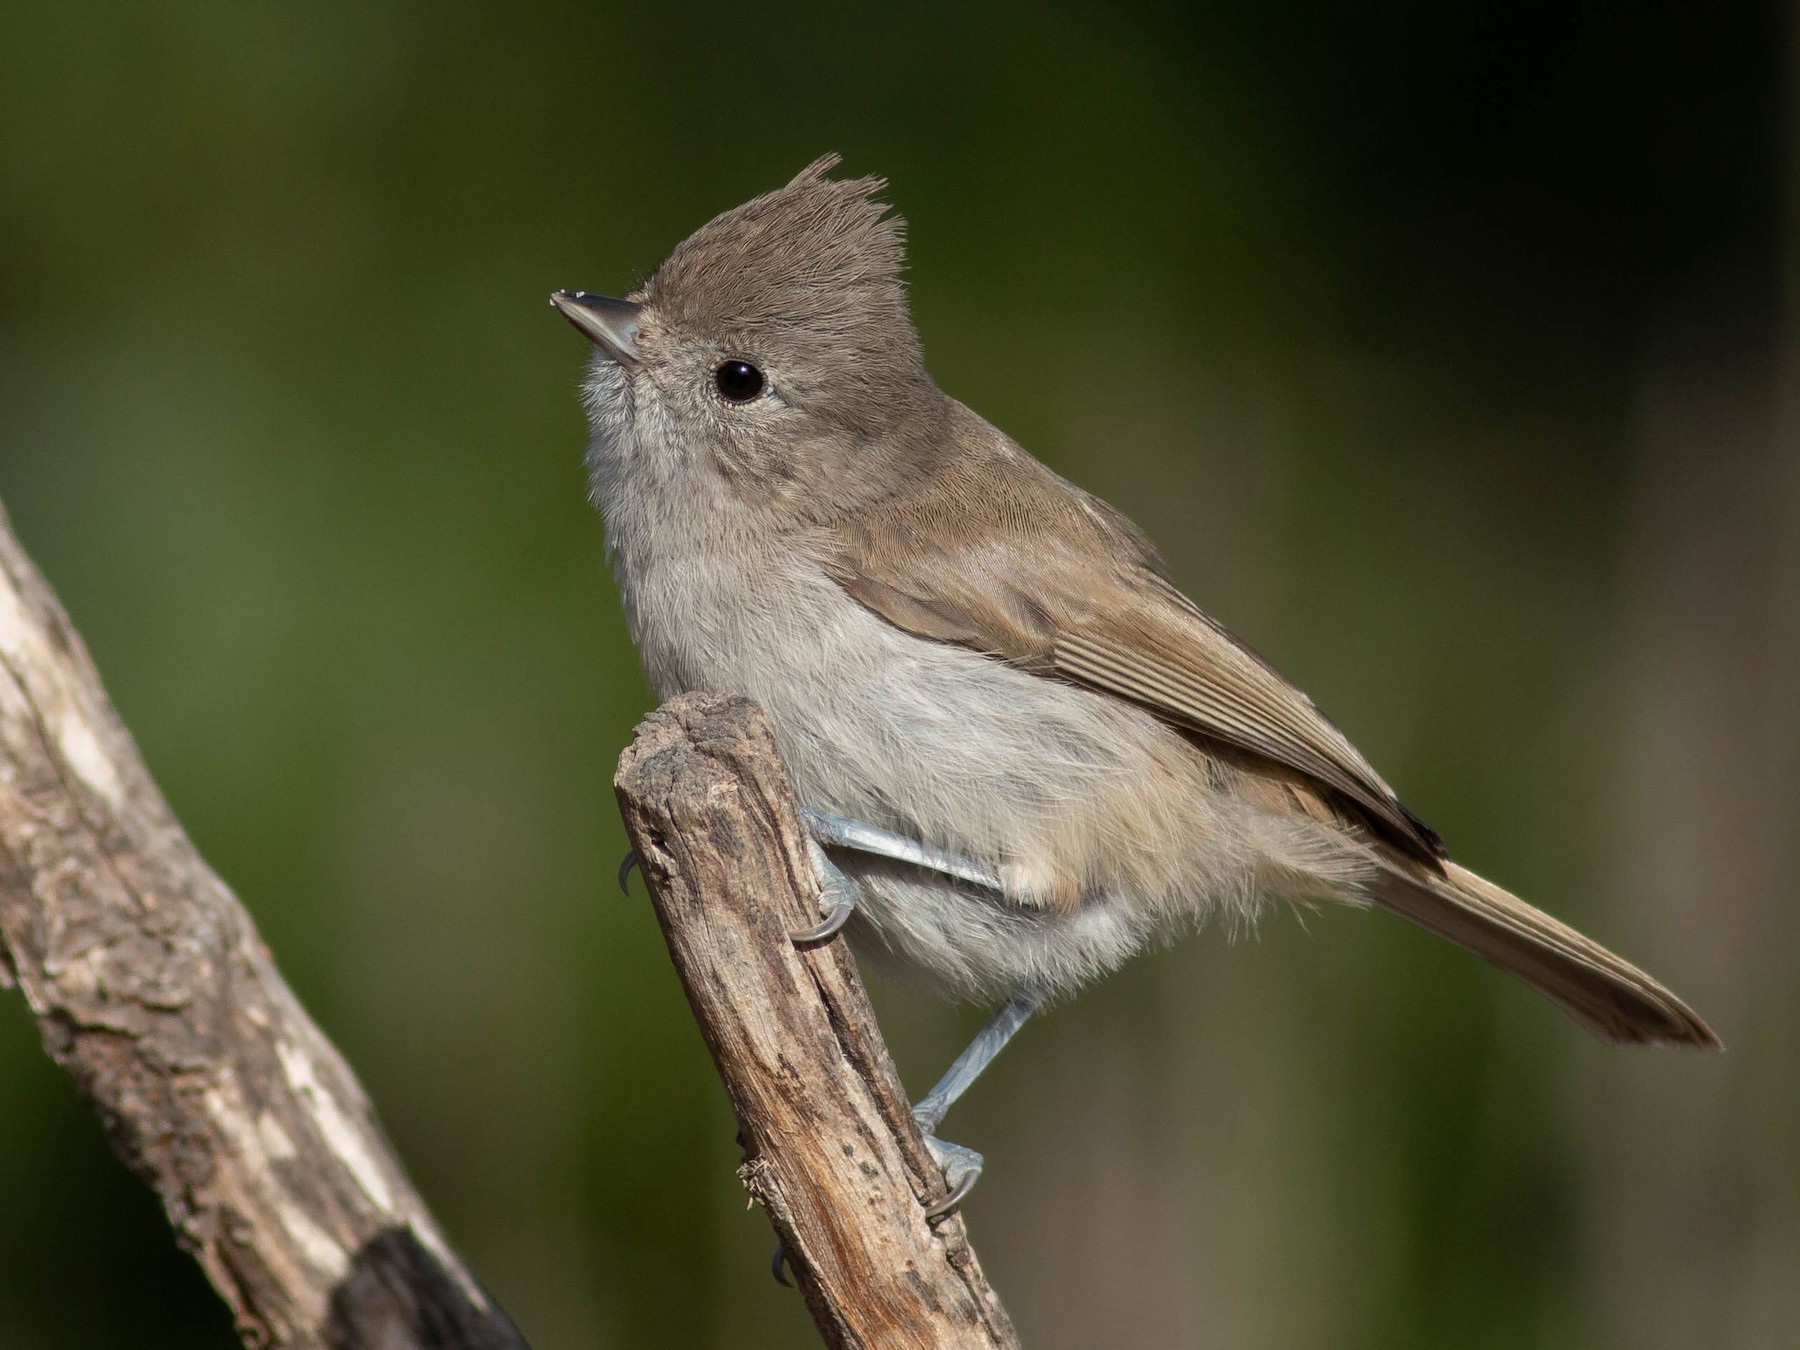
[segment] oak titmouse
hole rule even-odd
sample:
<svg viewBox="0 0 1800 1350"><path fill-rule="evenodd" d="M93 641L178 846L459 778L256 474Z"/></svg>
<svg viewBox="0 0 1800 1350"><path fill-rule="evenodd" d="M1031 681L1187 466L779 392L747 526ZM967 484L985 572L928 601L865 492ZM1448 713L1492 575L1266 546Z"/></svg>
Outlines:
<svg viewBox="0 0 1800 1350"><path fill-rule="evenodd" d="M1042 997L1071 990L1160 938L1215 913L1248 919L1266 898L1334 901L1389 910L1514 974L1603 1038L1718 1047L1713 1031L1662 985L1594 942L1449 860L1441 843L1310 700L1179 592L1149 541L1120 512L1057 476L931 380L900 282L903 224L874 198L882 179L831 180L829 156L777 190L718 216L683 242L630 300L559 291L552 301L596 346L583 394L593 433L587 460L631 631L656 692L747 693L765 708L815 838L830 847L829 882L857 951L965 999L1004 1000L1006 1006L918 1111L928 1129ZM972 1180L979 1158L933 1140L957 1194Z"/></svg>

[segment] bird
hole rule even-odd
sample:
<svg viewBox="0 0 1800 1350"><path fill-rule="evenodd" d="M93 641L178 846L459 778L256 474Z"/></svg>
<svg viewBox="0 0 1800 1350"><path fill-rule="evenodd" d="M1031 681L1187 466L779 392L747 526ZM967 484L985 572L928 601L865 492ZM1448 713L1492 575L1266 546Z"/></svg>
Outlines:
<svg viewBox="0 0 1800 1350"><path fill-rule="evenodd" d="M1036 1010L1208 918L1247 923L1271 901L1343 904L1393 913L1510 973L1606 1041L1722 1048L1709 1026L1662 984L1593 940L1463 867L1314 702L1180 590L1157 548L1122 512L1059 476L936 383L926 369L904 282L905 224L881 199L881 177L836 177L828 154L780 187L720 214L691 235L628 297L559 290L550 301L593 345L581 392L591 434L585 460L629 628L654 691L749 695L765 709L800 804L829 917L795 941L848 940L860 958L954 999L999 1006L914 1113L946 1180L933 1214L956 1208L984 1166L980 1153L937 1137L946 1111Z"/></svg>

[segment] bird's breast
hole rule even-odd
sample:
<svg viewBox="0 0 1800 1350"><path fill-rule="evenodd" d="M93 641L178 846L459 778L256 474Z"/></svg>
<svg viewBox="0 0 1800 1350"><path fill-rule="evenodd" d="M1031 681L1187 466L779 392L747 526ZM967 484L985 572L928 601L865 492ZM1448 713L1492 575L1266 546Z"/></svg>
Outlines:
<svg viewBox="0 0 1800 1350"><path fill-rule="evenodd" d="M663 698L691 690L751 696L766 710L799 801L874 824L997 868L1006 890L1003 897L979 897L936 878L848 858L841 860L863 883L862 935L887 959L963 996L986 997L1020 987L1065 988L1121 961L1156 929L1217 899L1247 896L1254 865L1250 833L1207 784L1203 763L1185 740L1130 704L895 628L853 599L800 550L697 528L691 514L684 529L674 522L611 539L630 624L652 685Z"/></svg>
<svg viewBox="0 0 1800 1350"><path fill-rule="evenodd" d="M1143 769L1145 741L1167 735L1146 717L1111 699L1037 676L970 650L905 633L860 605L798 549L690 532L647 549L641 541L615 541L615 559L629 620L651 683L662 698L690 690L750 696L767 711L801 800L988 859L1037 862L1065 902L1071 897L1070 866L1053 859L1043 840L1074 837L1065 824L1099 800L1126 790Z"/></svg>

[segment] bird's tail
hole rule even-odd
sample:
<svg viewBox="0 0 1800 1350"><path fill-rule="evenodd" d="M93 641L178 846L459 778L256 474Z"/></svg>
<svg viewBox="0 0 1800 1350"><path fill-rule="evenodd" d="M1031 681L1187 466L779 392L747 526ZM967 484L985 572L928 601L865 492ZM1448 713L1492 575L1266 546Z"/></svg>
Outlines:
<svg viewBox="0 0 1800 1350"><path fill-rule="evenodd" d="M1374 891L1375 904L1477 955L1529 985L1600 1037L1616 1042L1640 1044L1673 1043L1709 1049L1724 1048L1715 1034L1690 1008L1653 978L1568 926L1454 863L1445 862L1442 875L1430 873L1407 860L1393 859Z"/></svg>

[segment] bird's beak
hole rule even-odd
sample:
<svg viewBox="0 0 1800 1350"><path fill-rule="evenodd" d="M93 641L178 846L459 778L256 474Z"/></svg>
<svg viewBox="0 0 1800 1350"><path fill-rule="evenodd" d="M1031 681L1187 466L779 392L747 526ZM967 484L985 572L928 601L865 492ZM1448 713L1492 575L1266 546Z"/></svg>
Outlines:
<svg viewBox="0 0 1800 1350"><path fill-rule="evenodd" d="M550 303L609 359L623 365L637 365L642 359L636 344L641 306L628 300L576 291L560 290L550 295Z"/></svg>

